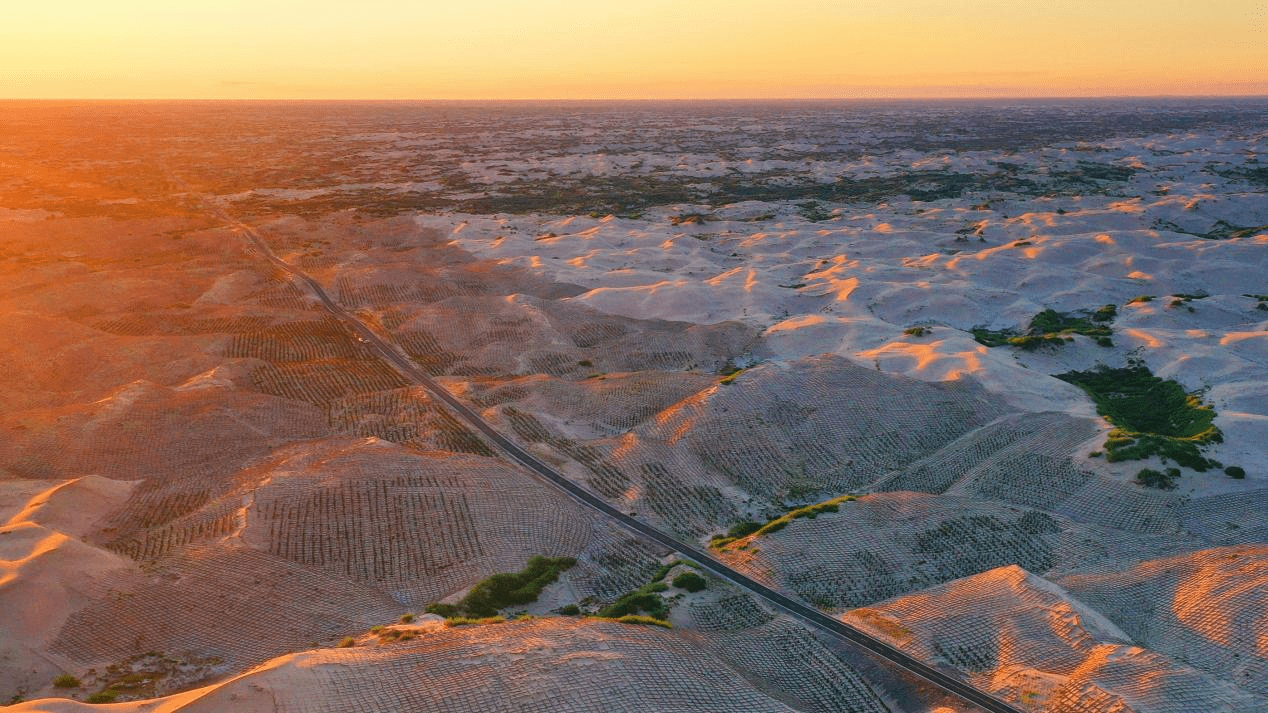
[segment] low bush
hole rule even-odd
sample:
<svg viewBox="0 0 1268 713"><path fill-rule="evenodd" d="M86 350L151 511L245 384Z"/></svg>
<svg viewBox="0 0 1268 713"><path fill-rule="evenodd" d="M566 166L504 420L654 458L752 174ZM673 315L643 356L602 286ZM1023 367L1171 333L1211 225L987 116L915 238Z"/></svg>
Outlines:
<svg viewBox="0 0 1268 713"><path fill-rule="evenodd" d="M82 684L79 678L69 674L65 674L54 678L53 685L58 688L79 688Z"/></svg>
<svg viewBox="0 0 1268 713"><path fill-rule="evenodd" d="M1176 488L1176 481L1180 475L1180 471L1175 468L1168 469L1165 473L1155 470L1146 468L1139 471L1136 477L1136 482L1144 486L1154 488L1166 490L1172 490Z"/></svg>
<svg viewBox="0 0 1268 713"><path fill-rule="evenodd" d="M569 604L557 610L558 613L565 616L576 616L580 614L580 610L577 604Z"/></svg>
<svg viewBox="0 0 1268 713"><path fill-rule="evenodd" d="M707 583L705 579L697 573L691 572L685 572L674 578L672 582L673 586L694 593L702 590L707 587Z"/></svg>
<svg viewBox="0 0 1268 713"><path fill-rule="evenodd" d="M111 689L106 690L92 694L85 699L87 703L94 704L103 704L112 703L119 695L118 691Z"/></svg>
<svg viewBox="0 0 1268 713"><path fill-rule="evenodd" d="M462 615L463 611L461 607L453 604L441 603L434 603L429 605L425 608L425 612L431 614L435 614L446 618L450 618Z"/></svg>
<svg viewBox="0 0 1268 713"><path fill-rule="evenodd" d="M722 534L716 535L711 538L711 546L717 547L721 547L731 542L754 533L760 529L762 525L752 521L743 521L730 528L726 534Z"/></svg>
<svg viewBox="0 0 1268 713"><path fill-rule="evenodd" d="M1244 479L1246 474L1244 469L1238 466L1230 466L1224 469L1224 473L1230 477L1236 479Z"/></svg>
<svg viewBox="0 0 1268 713"><path fill-rule="evenodd" d="M658 595L668 589L668 585L662 582L652 582L624 595L613 604L600 610L597 615L602 618L619 618L623 616L644 613L648 614L659 619L666 619L667 611L664 600Z"/></svg>
<svg viewBox="0 0 1268 713"><path fill-rule="evenodd" d="M496 574L476 584L458 605L440 604L431 604L424 611L450 618L462 615L479 618L494 617L501 608L535 602L543 589L557 580L560 574L576 564L575 558L549 558L534 555L529 561L525 569L517 573L502 573Z"/></svg>
<svg viewBox="0 0 1268 713"><path fill-rule="evenodd" d="M339 648L349 648L354 647L356 642L355 638L351 636L347 636L340 641L338 645Z"/></svg>

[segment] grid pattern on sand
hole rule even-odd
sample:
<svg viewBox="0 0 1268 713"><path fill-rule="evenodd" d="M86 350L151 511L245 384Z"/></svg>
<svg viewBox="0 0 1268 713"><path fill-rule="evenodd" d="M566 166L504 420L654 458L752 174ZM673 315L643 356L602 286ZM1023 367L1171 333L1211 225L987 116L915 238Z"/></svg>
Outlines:
<svg viewBox="0 0 1268 713"><path fill-rule="evenodd" d="M770 684L787 699L794 699L804 711L843 711L853 713L878 713L889 710L861 677L828 649L803 626L783 616L778 616L761 607L748 594L732 594L718 598L691 602L686 613L690 628L703 634L702 639L715 654L735 667Z"/></svg>
<svg viewBox="0 0 1268 713"><path fill-rule="evenodd" d="M268 671L257 684L274 690L279 709L292 713L368 713L385 710L405 710L444 713L483 713L491 711L559 710L574 713L650 713L674 709L718 713L746 710L792 713L797 710L768 697L710 653L694 647L674 632L655 627L632 626L603 622L552 619L487 626L450 628L423 634L410 641L387 646L329 650L304 654L303 669L311 671L310 686L270 686Z"/></svg>
<svg viewBox="0 0 1268 713"><path fill-rule="evenodd" d="M227 668L240 670L286 652L306 648L318 641L328 641L399 616L400 606L379 592L255 550L218 546L186 549L180 556L166 561L157 576L121 574L117 581L101 584L88 605L72 614L50 646L51 651L85 665L115 662L133 654L156 650L175 655L188 652L223 658Z"/></svg>
<svg viewBox="0 0 1268 713"><path fill-rule="evenodd" d="M1256 693L1268 696L1268 654L1261 640L1268 627L1268 547L1261 544L1213 549L1141 563L1125 571L1071 576L1059 580L1071 593L1104 614L1139 643L1206 672L1220 676Z"/></svg>
<svg viewBox="0 0 1268 713"><path fill-rule="evenodd" d="M1057 587L1017 567L1004 567L847 613L846 620L879 634L921 659L955 667L971 682L1029 710L1077 713L1110 713L1123 710L1178 711L1215 710L1244 713L1263 709L1264 699L1158 654L1134 646L1085 605Z"/></svg>
<svg viewBox="0 0 1268 713"><path fill-rule="evenodd" d="M319 453L303 452L297 460L283 460L262 476L266 480L255 489L243 538L265 551L357 581L379 585L405 604L420 605L436 601L493 573L519 570L532 555L574 556L604 542L595 538L593 517L502 462L476 456L437 453L425 454L382 443L366 442Z"/></svg>
<svg viewBox="0 0 1268 713"><path fill-rule="evenodd" d="M350 395L325 404L332 432L336 434L363 437L371 436L388 441L405 444L425 451L440 450L490 456L494 453L476 434L450 414L446 408L438 406L422 387L407 387L399 389Z"/></svg>

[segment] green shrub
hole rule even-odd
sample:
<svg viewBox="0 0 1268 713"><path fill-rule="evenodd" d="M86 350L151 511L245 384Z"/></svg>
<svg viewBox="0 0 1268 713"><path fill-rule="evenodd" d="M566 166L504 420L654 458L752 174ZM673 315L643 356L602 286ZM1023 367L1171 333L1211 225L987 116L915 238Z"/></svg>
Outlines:
<svg viewBox="0 0 1268 713"><path fill-rule="evenodd" d="M68 674L64 674L54 679L53 685L58 688L79 688L83 683L75 676Z"/></svg>
<svg viewBox="0 0 1268 713"><path fill-rule="evenodd" d="M1214 462L1201 455L1201 449L1210 444L1222 442L1222 432L1212 423L1215 413L1211 407L1203 405L1196 395L1186 393L1181 385L1173 380L1164 380L1154 375L1142 363L1136 362L1125 368L1112 369L1104 366L1093 370L1060 374L1055 377L1083 388L1095 402L1098 412L1116 427L1108 436L1105 446L1108 461L1140 460L1155 455L1201 472L1214 466Z"/></svg>
<svg viewBox="0 0 1268 713"><path fill-rule="evenodd" d="M658 582L664 579L673 568L679 564L679 561L675 560L661 565L653 576L651 577L650 582Z"/></svg>
<svg viewBox="0 0 1268 713"><path fill-rule="evenodd" d="M902 332L906 335L920 337L930 334L932 330L922 326L915 326L907 328Z"/></svg>
<svg viewBox="0 0 1268 713"><path fill-rule="evenodd" d="M768 523L759 530L757 534L760 536L780 531L786 527L791 521L791 520L785 517L774 520Z"/></svg>
<svg viewBox="0 0 1268 713"><path fill-rule="evenodd" d="M1153 301L1156 297L1152 295L1141 295L1131 299L1127 303L1128 305L1140 303L1145 303Z"/></svg>
<svg viewBox="0 0 1268 713"><path fill-rule="evenodd" d="M406 613L401 616L399 622L408 624L413 622L415 618L415 615L411 613Z"/></svg>
<svg viewBox="0 0 1268 713"><path fill-rule="evenodd" d="M662 582L652 582L632 592L627 593L611 605L600 610L597 615L602 618L617 618L628 615L632 615L643 612L659 619L666 619L667 611L664 601L658 594L667 590L668 586Z"/></svg>
<svg viewBox="0 0 1268 713"><path fill-rule="evenodd" d="M1224 469L1225 474L1234 479L1244 479L1246 474L1244 469L1238 466L1230 466Z"/></svg>
<svg viewBox="0 0 1268 713"><path fill-rule="evenodd" d="M462 614L462 608L454 604L440 603L435 603L428 605L425 609L425 613L434 614L447 618L451 618Z"/></svg>
<svg viewBox="0 0 1268 713"><path fill-rule="evenodd" d="M355 646L356 642L355 638L351 636L346 636L339 642L338 647L341 648L350 648Z"/></svg>
<svg viewBox="0 0 1268 713"><path fill-rule="evenodd" d="M706 588L707 584L706 580L698 574L693 572L688 572L677 575L673 580L673 586L694 593L702 590Z"/></svg>
<svg viewBox="0 0 1268 713"><path fill-rule="evenodd" d="M796 509L778 518L773 519L756 531L757 536L764 535L781 530L787 526L793 519L806 518L813 519L819 514L825 512L838 512L841 503L855 501L857 497L850 495L836 498L820 503Z"/></svg>
<svg viewBox="0 0 1268 713"><path fill-rule="evenodd" d="M725 535L720 534L716 535L711 538L711 546L716 547L721 547L738 539L745 537L758 531L762 526L758 523L751 521L743 521L731 527Z"/></svg>
<svg viewBox="0 0 1268 713"><path fill-rule="evenodd" d="M729 537L740 538L750 535L760 529L761 525L752 521L743 521L733 526L729 529L727 534Z"/></svg>
<svg viewBox="0 0 1268 713"><path fill-rule="evenodd" d="M92 694L85 699L87 703L94 704L104 704L113 702L118 696L119 692L113 689L106 689L106 690Z"/></svg>
<svg viewBox="0 0 1268 713"><path fill-rule="evenodd" d="M548 558L534 555L529 561L525 569L517 573L502 573L496 574L476 584L458 605L431 604L426 608L426 612L439 614L448 618L458 614L464 614L469 617L485 618L495 616L499 610L508 606L534 603L545 587L556 581L561 573L577 564L574 558Z"/></svg>
<svg viewBox="0 0 1268 713"><path fill-rule="evenodd" d="M1156 470L1146 468L1139 471L1136 477L1136 482L1144 486L1154 488L1166 490L1172 490L1176 488L1175 480L1180 476L1180 471L1174 468L1168 469L1166 473L1160 472Z"/></svg>
<svg viewBox="0 0 1268 713"><path fill-rule="evenodd" d="M557 610L559 614L567 616L576 616L580 614L580 610L577 604L569 604Z"/></svg>

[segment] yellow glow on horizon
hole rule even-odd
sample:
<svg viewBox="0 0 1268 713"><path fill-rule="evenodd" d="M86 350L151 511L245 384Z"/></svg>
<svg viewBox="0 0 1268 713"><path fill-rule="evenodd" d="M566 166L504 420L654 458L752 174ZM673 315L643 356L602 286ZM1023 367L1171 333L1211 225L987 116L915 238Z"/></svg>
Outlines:
<svg viewBox="0 0 1268 713"><path fill-rule="evenodd" d="M1166 0L1065 0L1059 3L1022 3L1012 0L632 0L616 3L590 0L324 0L51 0L8 4L0 14L0 98L527 99L1023 96L1206 94L1268 94L1268 55L1261 47L1268 30L1268 9L1261 0L1221 0L1212 4Z"/></svg>

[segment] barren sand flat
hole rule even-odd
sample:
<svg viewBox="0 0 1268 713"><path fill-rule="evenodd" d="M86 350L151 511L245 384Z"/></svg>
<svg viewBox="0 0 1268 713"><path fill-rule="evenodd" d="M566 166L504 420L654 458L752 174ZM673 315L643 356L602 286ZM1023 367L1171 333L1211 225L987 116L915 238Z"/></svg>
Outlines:
<svg viewBox="0 0 1268 713"><path fill-rule="evenodd" d="M487 107L390 105L33 105L0 126L0 593L0 698L20 710L268 710L767 710L941 713L970 710L964 701L774 607L754 589L716 576L542 480L481 431L484 423L615 511L1023 711L1264 711L1263 546L1268 540L1268 275L1262 102L1179 102L612 105ZM400 362L416 368L472 410L458 413Z"/></svg>

